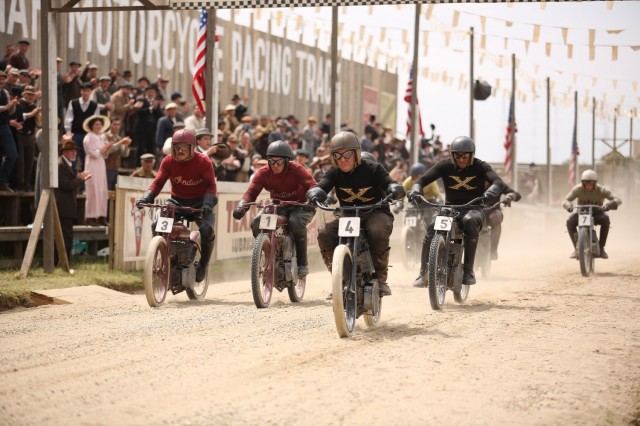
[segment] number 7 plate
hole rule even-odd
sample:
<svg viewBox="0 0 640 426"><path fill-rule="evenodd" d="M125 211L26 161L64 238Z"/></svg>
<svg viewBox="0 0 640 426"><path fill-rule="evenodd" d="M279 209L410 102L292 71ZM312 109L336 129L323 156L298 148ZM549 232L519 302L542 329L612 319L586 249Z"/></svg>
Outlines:
<svg viewBox="0 0 640 426"><path fill-rule="evenodd" d="M579 226L590 226L591 224L591 216L587 214L583 215L579 215L579 220L578 222Z"/></svg>

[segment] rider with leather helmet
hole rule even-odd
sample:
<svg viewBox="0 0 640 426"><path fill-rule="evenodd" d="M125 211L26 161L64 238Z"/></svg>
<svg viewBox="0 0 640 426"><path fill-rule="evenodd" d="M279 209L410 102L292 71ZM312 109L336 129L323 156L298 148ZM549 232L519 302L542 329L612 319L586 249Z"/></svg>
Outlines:
<svg viewBox="0 0 640 426"><path fill-rule="evenodd" d="M333 136L330 143L331 161L332 165L320 179L318 186L308 191L307 196L311 202L324 202L329 192L335 188L336 197L341 206L373 205L390 195L397 200L404 198L405 192L401 185L395 182L380 163L361 159L361 148L358 136L351 131L342 131ZM387 205L368 212L364 212L360 215L361 225L367 229L368 242L380 290L380 295L392 295L387 282L390 246L389 242L393 227L394 216ZM323 259L328 268L331 268L334 250L339 241L338 232L338 219L326 223L324 230L319 230L318 241Z"/></svg>
<svg viewBox="0 0 640 426"><path fill-rule="evenodd" d="M214 227L214 214L213 209L217 203L217 189L215 175L211 161L207 156L196 151L196 140L195 135L191 130L183 129L175 132L172 137L171 148L171 154L163 158L156 177L142 197L136 201L137 207L142 203L152 203L164 186L167 180L171 180L171 197L168 202L183 206L202 209L202 216L195 220L200 232L201 240L201 258L196 271L196 281L200 282L204 280L211 255L215 238Z"/></svg>
<svg viewBox="0 0 640 426"><path fill-rule="evenodd" d="M600 235L599 239L600 251L600 258L604 259L608 259L608 255L604 250L607 240L610 224L610 218L605 212L609 210L615 210L622 203L621 199L605 186L597 184L598 176L594 170L588 169L583 172L581 176L581 183L573 187L566 196L562 206L571 213L573 211L573 201L577 199L577 205L596 205L604 207L601 209L593 209L592 213L595 224L600 225ZM567 229L573 245L575 249L569 258L577 258L577 239L578 211L571 214L566 222Z"/></svg>
<svg viewBox="0 0 640 426"><path fill-rule="evenodd" d="M255 201L264 188L269 192L272 199L289 201L306 202L306 192L316 185L316 181L305 167L293 160L293 152L287 142L279 140L270 143L266 151L267 164L258 169L254 174L245 193L232 214L235 219L240 220L245 214L247 210L246 204ZM306 209L300 206L283 206L278 209L278 214L287 214L289 227L294 237L299 277L303 277L309 274L307 252L307 226L312 219L315 213L312 209ZM260 215L256 215L252 223L252 231L255 238L259 232Z"/></svg>
<svg viewBox="0 0 640 426"><path fill-rule="evenodd" d="M443 182L447 204L459 205L465 204L478 197L497 197L502 191L504 184L489 164L475 157L475 143L470 137L460 136L454 139L450 146L451 158L441 160L428 169L416 182L407 196L411 202L421 195L424 186L433 182L440 178ZM473 269L479 234L482 227L483 214L480 206L469 208L462 218L464 234L463 284L469 285L477 283ZM433 222L428 227L423 243L420 274L413 284L415 286L426 286L427 270L431 238L435 234ZM487 181L491 183L489 187L485 192L485 185Z"/></svg>

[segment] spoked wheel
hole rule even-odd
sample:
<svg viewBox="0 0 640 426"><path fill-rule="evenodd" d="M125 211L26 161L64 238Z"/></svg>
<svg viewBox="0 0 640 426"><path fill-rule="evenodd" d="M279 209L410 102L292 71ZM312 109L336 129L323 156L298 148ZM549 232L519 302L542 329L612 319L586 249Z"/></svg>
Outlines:
<svg viewBox="0 0 640 426"><path fill-rule="evenodd" d="M338 245L334 251L332 263L332 303L337 332L341 338L350 336L354 328L356 319L356 306L355 283L352 283L353 262L350 250L346 245Z"/></svg>
<svg viewBox="0 0 640 426"><path fill-rule="evenodd" d="M455 302L459 303L463 303L465 302L467 298L469 293L470 287L469 285L461 284L460 291L456 290L456 286L454 285L453 291L454 297ZM490 255L486 258L490 266ZM484 267L483 266L483 271L485 271Z"/></svg>
<svg viewBox="0 0 640 426"><path fill-rule="evenodd" d="M145 293L147 301L150 307L157 307L163 304L165 300L169 286L170 274L170 262L168 253L166 240L161 236L156 236L152 238L147 251L145 263L144 280Z"/></svg>
<svg viewBox="0 0 640 426"><path fill-rule="evenodd" d="M428 268L428 288L430 303L433 310L440 310L444 303L447 284L448 273L447 268L447 259L448 255L445 249L445 242L444 237L440 234L435 234L431 241Z"/></svg>
<svg viewBox="0 0 640 426"><path fill-rule="evenodd" d="M274 272L273 265L268 264L271 247L269 235L265 233L260 233L256 238L252 252L251 269L251 285L254 302L257 308L268 308L272 295L274 283Z"/></svg>
<svg viewBox="0 0 640 426"><path fill-rule="evenodd" d="M591 239L588 227L584 227L579 230L578 237L578 251L581 274L584 276L589 276L593 271L594 261L593 254L591 248Z"/></svg>
<svg viewBox="0 0 640 426"><path fill-rule="evenodd" d="M414 227L404 226L401 232L401 246L402 248L401 253L403 265L405 268L411 270L415 268L417 256L420 257L420 248L416 242L417 238L417 233Z"/></svg>
<svg viewBox="0 0 640 426"><path fill-rule="evenodd" d="M298 277L292 277L294 282L290 284L287 288L288 293L290 301L294 303L298 303L303 300L306 286L306 277L302 278ZM296 253L295 245L292 238L289 239L289 244L291 248L291 254L290 259L297 258Z"/></svg>
<svg viewBox="0 0 640 426"><path fill-rule="evenodd" d="M201 282L195 282L195 281L186 287L186 291L187 295L190 300L196 300L200 301L204 300L208 287L208 277L206 274L205 277ZM197 248L195 258L193 263L196 269L200 263L201 259L201 251L200 246L198 243L196 246Z"/></svg>

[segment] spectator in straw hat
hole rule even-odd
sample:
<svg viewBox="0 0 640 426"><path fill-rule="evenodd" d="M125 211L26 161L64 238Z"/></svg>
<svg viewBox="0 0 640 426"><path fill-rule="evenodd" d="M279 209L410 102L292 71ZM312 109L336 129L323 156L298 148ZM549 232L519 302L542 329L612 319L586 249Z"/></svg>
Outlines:
<svg viewBox="0 0 640 426"><path fill-rule="evenodd" d="M105 158L106 159L115 142L110 140L108 143L102 134L110 127L110 120L106 117L99 115L94 115L87 118L83 124L83 128L87 133L84 139L83 144L86 155L86 160L85 169L91 172L93 178L89 183L85 184L85 193L86 197L85 210L85 224L95 226L101 225L107 227L108 188Z"/></svg>
<svg viewBox="0 0 640 426"><path fill-rule="evenodd" d="M81 185L92 177L91 172L87 171L77 172L74 164L76 160L77 148L70 135L65 135L62 139L62 144L59 149L58 170L58 186L54 191L58 214L60 220L67 258L70 260L73 241L73 226L77 219L77 200L76 195Z"/></svg>

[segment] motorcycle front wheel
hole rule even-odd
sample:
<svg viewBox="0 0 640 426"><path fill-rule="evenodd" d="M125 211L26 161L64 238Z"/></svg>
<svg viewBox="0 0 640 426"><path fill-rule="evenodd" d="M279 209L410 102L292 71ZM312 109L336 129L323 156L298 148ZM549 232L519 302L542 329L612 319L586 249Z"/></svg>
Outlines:
<svg viewBox="0 0 640 426"><path fill-rule="evenodd" d="M332 305L336 327L338 334L341 338L350 336L355 326L356 316L356 297L355 292L351 290L356 287L352 283L353 261L351 252L347 246L343 245L338 245L334 251L332 262Z"/></svg>
<svg viewBox="0 0 640 426"><path fill-rule="evenodd" d="M150 307L157 307L163 304L165 300L169 286L170 274L170 263L166 240L161 236L154 236L147 249L144 274L144 283L146 299Z"/></svg>
<svg viewBox="0 0 640 426"><path fill-rule="evenodd" d="M251 267L251 285L254 302L257 308L262 309L269 306L273 291L274 283L274 265L269 265L268 261L271 249L270 236L265 233L259 233L255 240L252 254Z"/></svg>
<svg viewBox="0 0 640 426"><path fill-rule="evenodd" d="M417 243L417 233L414 227L404 226L401 232L401 253L403 265L406 269L411 270L415 268L417 263L416 260L417 258L419 263L419 258L421 250Z"/></svg>
<svg viewBox="0 0 640 426"><path fill-rule="evenodd" d="M431 241L428 266L428 291L431 306L433 310L440 310L444 304L447 285L448 275L447 261L448 255L446 251L444 235L436 233L433 237Z"/></svg>
<svg viewBox="0 0 640 426"><path fill-rule="evenodd" d="M590 275L593 271L594 261L593 254L591 248L591 236L588 227L583 227L579 230L578 237L578 251L581 274L586 277Z"/></svg>

